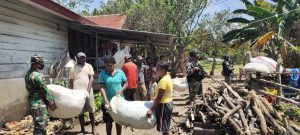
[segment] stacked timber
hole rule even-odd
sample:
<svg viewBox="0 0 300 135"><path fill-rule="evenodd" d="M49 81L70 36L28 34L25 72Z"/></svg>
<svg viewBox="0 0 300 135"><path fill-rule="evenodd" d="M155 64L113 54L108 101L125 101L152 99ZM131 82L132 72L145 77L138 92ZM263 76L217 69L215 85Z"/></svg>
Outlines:
<svg viewBox="0 0 300 135"><path fill-rule="evenodd" d="M286 116L282 113L276 109L261 95L257 94L255 90L247 91L249 90L238 88L240 89L234 89L224 82L217 82L221 84L221 86L217 88L211 86L202 92L202 94L195 98L194 102L191 106L187 113L188 115L185 124L187 128L194 128L194 124L200 122L203 124L212 125L218 125L222 127L227 130L228 129L239 135L246 134L246 135L259 134L267 135L267 134L290 135L300 135L300 127L295 124Z"/></svg>

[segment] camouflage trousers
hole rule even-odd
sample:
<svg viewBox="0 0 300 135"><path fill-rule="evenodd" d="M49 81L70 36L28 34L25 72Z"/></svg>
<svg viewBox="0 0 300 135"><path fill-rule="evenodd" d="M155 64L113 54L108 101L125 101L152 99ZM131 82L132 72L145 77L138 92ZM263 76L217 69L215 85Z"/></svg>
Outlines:
<svg viewBox="0 0 300 135"><path fill-rule="evenodd" d="M202 81L198 81L200 82L190 82L188 83L189 87L189 100L192 101L193 101L195 96L198 95L200 95L202 92Z"/></svg>
<svg viewBox="0 0 300 135"><path fill-rule="evenodd" d="M47 124L48 126L49 117L47 109L45 104L41 102L33 102L35 101L31 102L31 107L30 105L31 110L32 118L33 116L34 126L34 133L32 134L37 135L45 135L47 134L46 130Z"/></svg>
<svg viewBox="0 0 300 135"><path fill-rule="evenodd" d="M231 84L232 80L232 76L225 76L225 81L229 86Z"/></svg>

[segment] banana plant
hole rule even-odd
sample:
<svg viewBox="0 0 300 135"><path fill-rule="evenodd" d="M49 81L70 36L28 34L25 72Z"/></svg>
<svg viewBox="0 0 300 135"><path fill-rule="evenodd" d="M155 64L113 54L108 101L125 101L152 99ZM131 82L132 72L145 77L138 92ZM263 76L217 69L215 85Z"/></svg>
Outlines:
<svg viewBox="0 0 300 135"><path fill-rule="evenodd" d="M237 43L241 43L251 41L253 47L260 50L268 49L274 59L280 47L279 37L285 37L282 35L288 35L289 28L293 23L299 19L299 0L272 0L272 3L267 2L264 0L256 0L252 3L247 0L240 0L245 3L246 9L238 9L232 12L235 14L242 14L250 16L253 20L250 20L244 17L237 17L227 20L228 22L242 24L242 28L232 30L223 35L223 42L229 42L233 44Z"/></svg>

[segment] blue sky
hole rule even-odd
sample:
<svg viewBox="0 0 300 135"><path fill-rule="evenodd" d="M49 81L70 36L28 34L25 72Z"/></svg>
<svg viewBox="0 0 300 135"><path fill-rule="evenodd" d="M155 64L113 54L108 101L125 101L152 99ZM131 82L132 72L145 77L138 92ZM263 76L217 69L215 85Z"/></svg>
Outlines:
<svg viewBox="0 0 300 135"><path fill-rule="evenodd" d="M224 10L229 9L232 11L236 9L241 9L245 8L244 3L239 0L212 0L212 4L210 4L210 5L206 10L205 8L204 13L214 14L212 13L217 12Z"/></svg>

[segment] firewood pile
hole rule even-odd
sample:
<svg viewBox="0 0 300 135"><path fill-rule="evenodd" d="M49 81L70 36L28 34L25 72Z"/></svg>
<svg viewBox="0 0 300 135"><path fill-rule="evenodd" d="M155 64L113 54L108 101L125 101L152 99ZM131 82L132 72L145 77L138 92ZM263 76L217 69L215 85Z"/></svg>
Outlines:
<svg viewBox="0 0 300 135"><path fill-rule="evenodd" d="M257 134L261 134L265 135L269 134L288 135L300 135L300 127L290 121L288 117L274 108L263 96L257 94L255 90L249 91L245 89L240 88L234 89L224 82L217 82L222 85L216 88L211 86L204 90L200 96L196 97L194 102L191 106L187 113L188 115L185 124L187 128L193 128L195 122L199 122L210 125L214 124L226 127L231 130L236 134L240 135L244 134L248 135Z"/></svg>
<svg viewBox="0 0 300 135"><path fill-rule="evenodd" d="M23 118L23 119L19 121L15 121L7 122L4 124L4 128L0 129L0 135L32 135L33 133L33 127L34 129L33 123L33 119L31 115L29 115ZM63 125L61 121L57 120L49 122L48 123L47 130L47 134L55 134L55 131L58 131L62 129Z"/></svg>

